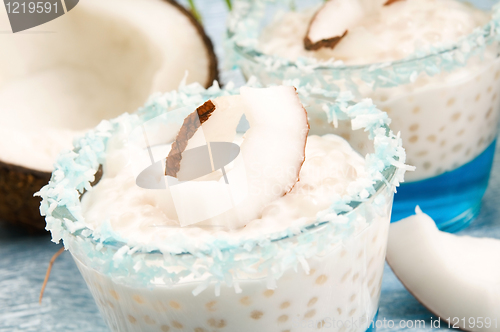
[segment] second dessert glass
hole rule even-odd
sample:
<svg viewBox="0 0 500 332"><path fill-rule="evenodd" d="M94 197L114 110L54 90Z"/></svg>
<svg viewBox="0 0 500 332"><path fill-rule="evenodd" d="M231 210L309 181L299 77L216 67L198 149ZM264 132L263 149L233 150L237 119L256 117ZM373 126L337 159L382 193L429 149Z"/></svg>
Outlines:
<svg viewBox="0 0 500 332"><path fill-rule="evenodd" d="M263 54L257 45L262 29L269 25L277 13L294 10L299 11L318 5L323 1L296 1L294 7L289 6L289 1L239 0L230 16L227 43L227 49L231 55L229 62L240 67L246 77L254 75L264 84L276 83L286 79L292 79L333 92L350 90L359 98L367 97L372 98L375 104L391 116L391 129L402 133L409 164L416 166L416 171L408 174L395 197L393 212L393 221L412 215L417 204L434 219L441 230L457 231L467 226L479 213L482 197L487 187L495 150L500 104L500 62L498 45L500 26L500 6L493 7L492 18L488 24L454 43L435 47L426 51L419 51L407 58L398 61L365 65L344 65L336 62L321 63L312 58L302 58L292 61L273 55ZM361 144L357 136L345 132L345 136L353 146Z"/></svg>

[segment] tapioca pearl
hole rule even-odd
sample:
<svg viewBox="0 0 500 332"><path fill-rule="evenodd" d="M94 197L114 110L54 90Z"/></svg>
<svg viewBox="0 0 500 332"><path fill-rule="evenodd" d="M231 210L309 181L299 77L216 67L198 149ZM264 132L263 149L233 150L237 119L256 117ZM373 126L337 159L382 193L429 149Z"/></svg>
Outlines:
<svg viewBox="0 0 500 332"><path fill-rule="evenodd" d="M485 115L485 118L488 119L491 115L493 113L493 109L494 108L490 107Z"/></svg>
<svg viewBox="0 0 500 332"><path fill-rule="evenodd" d="M392 112L392 109L390 107L384 106L386 107L382 107L381 110L384 112L388 113L388 114Z"/></svg>
<svg viewBox="0 0 500 332"><path fill-rule="evenodd" d="M269 298L274 295L275 291L274 293L274 290L269 290L269 289L265 291L264 290L263 295L268 298Z"/></svg>
<svg viewBox="0 0 500 332"><path fill-rule="evenodd" d="M457 152L461 150L463 148L463 144L459 143L460 144L457 144L452 147L452 151L456 153Z"/></svg>
<svg viewBox="0 0 500 332"><path fill-rule="evenodd" d="M456 100L454 99L456 98L450 98L449 100L448 98L447 105L449 107L450 107L454 105Z"/></svg>
<svg viewBox="0 0 500 332"><path fill-rule="evenodd" d="M317 303L318 299L317 297L314 297L310 299L307 305L308 307L312 307L313 306Z"/></svg>
<svg viewBox="0 0 500 332"><path fill-rule="evenodd" d="M240 299L240 302L242 305L249 306L252 302L250 298L251 297L245 296Z"/></svg>
<svg viewBox="0 0 500 332"><path fill-rule="evenodd" d="M424 165L422 165L425 170L429 170L432 166L432 164L428 161L427 161L422 164Z"/></svg>
<svg viewBox="0 0 500 332"><path fill-rule="evenodd" d="M439 132L443 132L445 130L446 126L443 126L439 128Z"/></svg>
<svg viewBox="0 0 500 332"><path fill-rule="evenodd" d="M114 309L114 304L112 302L108 301L107 300L107 305L112 309Z"/></svg>
<svg viewBox="0 0 500 332"><path fill-rule="evenodd" d="M289 301L286 301L280 304L280 309L285 309L289 307L291 306L289 305L291 305Z"/></svg>
<svg viewBox="0 0 500 332"><path fill-rule="evenodd" d="M357 294L353 294L350 298L349 300L350 302L354 302L357 296Z"/></svg>
<svg viewBox="0 0 500 332"><path fill-rule="evenodd" d="M207 324L211 327L216 328L224 328L227 324L225 320L223 319L219 319L211 318L207 320Z"/></svg>
<svg viewBox="0 0 500 332"><path fill-rule="evenodd" d="M341 283L345 282L348 279L352 272L352 269L350 269L342 276L341 281Z"/></svg>
<svg viewBox="0 0 500 332"><path fill-rule="evenodd" d="M170 327L167 325L162 325L160 328L162 332L168 332L170 331Z"/></svg>
<svg viewBox="0 0 500 332"><path fill-rule="evenodd" d="M98 292L100 293L104 293L102 288L100 284L96 283L95 282L95 286Z"/></svg>
<svg viewBox="0 0 500 332"><path fill-rule="evenodd" d="M421 150L423 151L419 151L416 155L416 156L421 157L425 156L429 153L428 152L427 150Z"/></svg>
<svg viewBox="0 0 500 332"><path fill-rule="evenodd" d="M151 325L155 325L156 323L156 321L149 316L147 314L144 318L144 322L145 320L146 324Z"/></svg>
<svg viewBox="0 0 500 332"><path fill-rule="evenodd" d="M135 324L137 321L137 320L134 316L130 315L127 316L129 317L127 317L129 321L131 324Z"/></svg>
<svg viewBox="0 0 500 332"><path fill-rule="evenodd" d="M465 156L469 156L470 155L472 151L471 148L468 148L465 152Z"/></svg>
<svg viewBox="0 0 500 332"><path fill-rule="evenodd" d="M426 141L427 139L428 141L433 143L436 142L437 138L436 135L430 135L426 137Z"/></svg>
<svg viewBox="0 0 500 332"><path fill-rule="evenodd" d="M376 274L373 274L368 282L367 286L370 287L374 284L376 276L374 275Z"/></svg>
<svg viewBox="0 0 500 332"><path fill-rule="evenodd" d="M443 147L447 144L446 140L442 140L440 143L440 146Z"/></svg>
<svg viewBox="0 0 500 332"><path fill-rule="evenodd" d="M354 308L350 310L349 313L349 317L352 317L355 313L357 310L357 308Z"/></svg>
<svg viewBox="0 0 500 332"><path fill-rule="evenodd" d="M408 141L411 143L415 143L417 142L419 137L417 136L419 135L414 135L410 137Z"/></svg>
<svg viewBox="0 0 500 332"><path fill-rule="evenodd" d="M157 312L164 312L168 310L169 310L166 305L162 302L160 301L156 301L156 302L152 304L152 308Z"/></svg>
<svg viewBox="0 0 500 332"><path fill-rule="evenodd" d="M372 257L369 261L367 267L370 268L374 262L374 257Z"/></svg>
<svg viewBox="0 0 500 332"><path fill-rule="evenodd" d="M316 315L316 311L317 310L313 309L308 311L304 314L304 318L311 318L315 316Z"/></svg>
<svg viewBox="0 0 500 332"><path fill-rule="evenodd" d="M350 140L351 137L349 133L343 133L339 135L347 141L351 141Z"/></svg>
<svg viewBox="0 0 500 332"><path fill-rule="evenodd" d="M288 315L282 315L280 316L279 316L277 320L279 324L280 323L284 323L287 322L289 318Z"/></svg>
<svg viewBox="0 0 500 332"><path fill-rule="evenodd" d="M215 301L211 301L207 303L206 302L205 306L207 310L211 312L215 312L216 310L215 305L218 303Z"/></svg>
<svg viewBox="0 0 500 332"><path fill-rule="evenodd" d="M487 90L489 94L490 93L491 93L493 89L494 88L490 85Z"/></svg>
<svg viewBox="0 0 500 332"><path fill-rule="evenodd" d="M317 270L313 268L312 270L311 268L308 275L310 276L314 275L314 274L316 271Z"/></svg>
<svg viewBox="0 0 500 332"><path fill-rule="evenodd" d="M452 165L452 169L455 169L459 167L461 165L457 162L454 162Z"/></svg>
<svg viewBox="0 0 500 332"><path fill-rule="evenodd" d="M416 123L414 124L413 124L409 126L409 130L413 132L418 130L419 129L419 125L420 124Z"/></svg>
<svg viewBox="0 0 500 332"><path fill-rule="evenodd" d="M174 321L171 322L172 327L176 328L177 329L183 329L183 327L184 327L182 323L179 322L174 320Z"/></svg>
<svg viewBox="0 0 500 332"><path fill-rule="evenodd" d="M255 310L251 312L250 317L255 320L259 320L263 316L263 312L261 311Z"/></svg>
<svg viewBox="0 0 500 332"><path fill-rule="evenodd" d="M450 120L454 122L458 121L462 114L461 112L457 112L453 114L452 115L450 119L452 119Z"/></svg>
<svg viewBox="0 0 500 332"><path fill-rule="evenodd" d="M481 98L481 94L479 93L478 93L475 98L475 101L478 102Z"/></svg>
<svg viewBox="0 0 500 332"><path fill-rule="evenodd" d="M337 309L338 314L341 315L342 315L342 311L343 312L341 308L339 306Z"/></svg>
<svg viewBox="0 0 500 332"><path fill-rule="evenodd" d="M329 278L325 275L321 275L316 279L315 283L318 285L322 285L325 284L328 279Z"/></svg>
<svg viewBox="0 0 500 332"><path fill-rule="evenodd" d="M462 129L457 132L457 136L459 137L463 135L465 131L465 129Z"/></svg>
<svg viewBox="0 0 500 332"><path fill-rule="evenodd" d="M437 169L435 173L437 175L441 174L443 171L443 170L441 167Z"/></svg>
<svg viewBox="0 0 500 332"><path fill-rule="evenodd" d="M322 329L326 324L327 323L323 320L320 322L318 322L317 327L317 329Z"/></svg>
<svg viewBox="0 0 500 332"><path fill-rule="evenodd" d="M347 328L346 329L346 324L341 324L343 325L339 328L338 332L345 332Z"/></svg>
<svg viewBox="0 0 500 332"><path fill-rule="evenodd" d="M493 103L497 98L498 97L497 93L494 93L491 100L492 100Z"/></svg>
<svg viewBox="0 0 500 332"><path fill-rule="evenodd" d="M196 328L195 327L194 332L209 332L205 329L200 327Z"/></svg>
<svg viewBox="0 0 500 332"><path fill-rule="evenodd" d="M352 281L355 282L356 282L356 281L359 277L359 273L357 273L353 275Z"/></svg>
<svg viewBox="0 0 500 332"><path fill-rule="evenodd" d="M139 304L143 304L145 301L141 296L136 294L137 295L133 295L133 300Z"/></svg>
<svg viewBox="0 0 500 332"><path fill-rule="evenodd" d="M419 106L417 106L413 108L412 113L416 114L420 112L421 110Z"/></svg>
<svg viewBox="0 0 500 332"><path fill-rule="evenodd" d="M478 141L477 145L479 148L482 144L483 146L484 141L485 141L484 137L481 137Z"/></svg>
<svg viewBox="0 0 500 332"><path fill-rule="evenodd" d="M180 309L181 307L181 306L178 302L174 301L170 301L169 304L171 308L176 309Z"/></svg>
<svg viewBox="0 0 500 332"><path fill-rule="evenodd" d="M109 290L110 295L116 300L119 300L119 296L117 292L114 290Z"/></svg>

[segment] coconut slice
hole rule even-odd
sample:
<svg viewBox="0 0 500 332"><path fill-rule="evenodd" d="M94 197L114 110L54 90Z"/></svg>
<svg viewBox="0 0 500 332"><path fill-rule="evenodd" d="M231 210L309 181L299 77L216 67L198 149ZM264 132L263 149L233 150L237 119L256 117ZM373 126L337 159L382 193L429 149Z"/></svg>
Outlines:
<svg viewBox="0 0 500 332"><path fill-rule="evenodd" d="M200 107L185 120L166 162L166 172L170 190L175 203L180 223L183 226L201 222L217 226L223 226L232 229L243 227L250 221L259 217L264 207L270 202L286 194L295 184L305 157L304 152L309 128L306 112L293 87L280 86L262 89L242 87L239 96L222 97L209 101ZM183 179L189 179L183 172L191 166L183 162L186 154L196 148L204 145L213 147L213 143L232 142L236 135L236 127L243 113L248 120L250 127L243 137L238 156L226 171L222 165L211 170L221 172L215 181L213 175L203 180L180 183ZM217 164L214 156L212 164Z"/></svg>
<svg viewBox="0 0 500 332"><path fill-rule="evenodd" d="M487 238L475 238L467 236L459 236L439 231L432 219L420 211L415 215L391 224L387 253L387 260L395 274L409 291L426 307L432 312L444 320L451 318L450 324L467 331L500 331L500 241L495 239ZM485 324L485 319L489 320L491 324Z"/></svg>
<svg viewBox="0 0 500 332"><path fill-rule="evenodd" d="M305 49L310 50L317 50L321 48L334 48L337 44L348 32L348 30L358 25L365 15L365 12L360 1L356 0L330 0L325 3L314 15L309 25L304 42Z"/></svg>
<svg viewBox="0 0 500 332"><path fill-rule="evenodd" d="M0 219L27 226L33 230L43 230L46 222L38 215L39 200L31 196L49 181L53 163L60 150L71 148L72 138L97 125L103 119L113 118L125 112L133 112L145 102L151 93L175 90L188 72L186 83L198 82L207 87L217 78L217 61L210 41L199 24L189 12L172 0L83 0L68 13L52 21L19 34L3 35L0 56L0 198ZM5 11L0 11L0 30L10 31L9 20Z"/></svg>
<svg viewBox="0 0 500 332"><path fill-rule="evenodd" d="M306 50L317 50L323 48L328 48L333 49L347 34L349 30L359 25L368 14L371 14L379 10L384 6L388 6L395 2L401 0L329 0L315 13L309 25L304 41L304 46Z"/></svg>

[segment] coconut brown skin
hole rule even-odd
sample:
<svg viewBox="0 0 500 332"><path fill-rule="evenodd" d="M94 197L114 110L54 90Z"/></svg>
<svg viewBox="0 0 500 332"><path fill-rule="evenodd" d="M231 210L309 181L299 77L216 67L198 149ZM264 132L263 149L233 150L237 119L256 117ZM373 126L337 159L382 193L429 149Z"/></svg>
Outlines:
<svg viewBox="0 0 500 332"><path fill-rule="evenodd" d="M216 108L212 101L209 100L200 106L192 113L185 118L182 126L175 140L172 144L172 147L166 160L166 168L165 175L176 177L178 172L180 169L180 163L182 159L182 153L186 148L189 141L200 127L204 123L208 120Z"/></svg>
<svg viewBox="0 0 500 332"><path fill-rule="evenodd" d="M0 160L0 220L8 222L15 225L20 226L30 233L38 233L44 231L45 226L45 222L44 218L40 216L39 208L40 204L40 198L32 196L50 181L51 174L39 171L5 163Z"/></svg>
<svg viewBox="0 0 500 332"><path fill-rule="evenodd" d="M39 208L40 204L40 198L32 196L50 181L51 173L44 172L15 165L0 161L0 221L4 221L24 229L30 233L40 233L45 232L45 227L46 223L44 217L40 216ZM198 32L204 43L209 61L208 77L206 82L204 82L204 86L208 88L212 85L214 80L218 80L218 62L214 50L212 42L206 34L202 26L188 10L173 0L164 0L169 4L178 9L181 14L186 16ZM100 178L99 174L96 174L97 181Z"/></svg>
<svg viewBox="0 0 500 332"><path fill-rule="evenodd" d="M321 7L314 15L311 20L308 27L306 34L304 38L304 47L306 50L313 51L323 48L328 48L332 49L347 35L348 31L347 29L341 36L337 36L330 38L321 40L317 42L313 43L309 37L309 33L311 25L315 19L317 14L321 9ZM384 3L384 6L388 6L394 3L403 0L389 0ZM334 0L329 0L332 1Z"/></svg>
<svg viewBox="0 0 500 332"><path fill-rule="evenodd" d="M304 39L304 46L306 50L314 51L323 48L329 48L333 49L341 40L341 39L347 35L348 31L346 30L342 36L337 36L332 38L324 39L321 40L315 43L313 43L309 38L307 34L305 38Z"/></svg>

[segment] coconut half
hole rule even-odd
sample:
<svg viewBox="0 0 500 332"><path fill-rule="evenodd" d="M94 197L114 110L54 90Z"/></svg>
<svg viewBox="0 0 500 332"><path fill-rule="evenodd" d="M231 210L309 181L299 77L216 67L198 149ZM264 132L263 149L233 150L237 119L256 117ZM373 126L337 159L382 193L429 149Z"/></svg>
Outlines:
<svg viewBox="0 0 500 332"><path fill-rule="evenodd" d="M347 34L349 30L361 24L365 17L381 9L381 7L390 5L395 2L401 0L329 0L322 5L312 18L309 24L306 35L304 39L304 49L313 51L323 48L328 48L333 49Z"/></svg>
<svg viewBox="0 0 500 332"><path fill-rule="evenodd" d="M199 24L189 12L172 0L86 0L64 15L52 21L24 32L3 35L0 59L0 219L24 225L32 230L42 230L46 223L39 215L39 199L32 197L49 179L57 154L63 149L70 149L73 138L98 124L103 119L113 118L125 112L132 112L142 105L151 93L175 90L187 73L186 83L198 82L208 88L217 77L217 61L210 41ZM0 9L0 30L10 30L9 20L5 11Z"/></svg>
<svg viewBox="0 0 500 332"><path fill-rule="evenodd" d="M434 222L429 216L418 210L416 215L391 224L387 252L387 260L395 274L412 295L432 312L443 320L451 318L450 325L468 331L500 331L500 240L488 238L475 238L467 236L459 236L439 231ZM486 317L491 322L489 328L485 322ZM478 319L482 320L482 324L478 324Z"/></svg>
<svg viewBox="0 0 500 332"><path fill-rule="evenodd" d="M169 187L174 196L179 196L179 202L200 202L204 208L177 210L180 224L184 226L202 221L205 224L222 226L232 229L244 227L249 221L258 218L266 205L290 191L298 180L300 170L305 157L305 148L309 127L306 112L294 88L286 86L281 86L261 89L242 87L238 96L221 97L210 100L200 107L185 120L167 158L165 174L169 177L175 177L182 181L183 171L191 166L183 163L185 154L197 147L219 142L233 142L236 137L236 129L241 117L245 115L250 127L244 135L240 146L239 153L227 170L216 168L211 170L218 173L178 186ZM206 210L210 208L213 212L210 217L203 220L197 217L187 216L194 210Z"/></svg>

